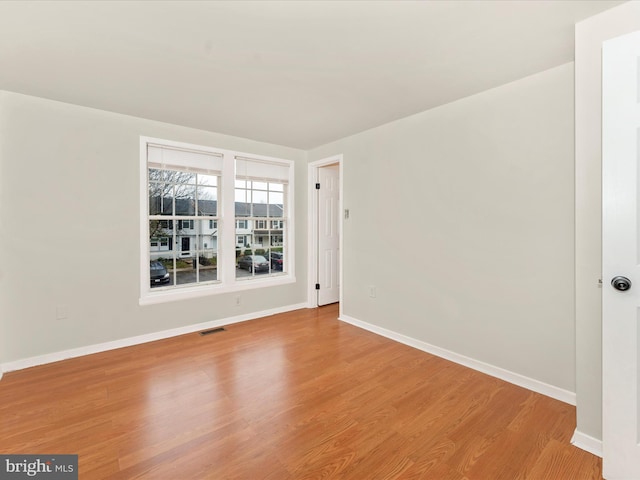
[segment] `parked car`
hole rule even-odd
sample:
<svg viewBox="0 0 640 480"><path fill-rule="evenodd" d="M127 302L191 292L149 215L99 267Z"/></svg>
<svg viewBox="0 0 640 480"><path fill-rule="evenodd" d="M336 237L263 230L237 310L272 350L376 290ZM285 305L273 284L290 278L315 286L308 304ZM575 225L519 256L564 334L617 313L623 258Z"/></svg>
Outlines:
<svg viewBox="0 0 640 480"><path fill-rule="evenodd" d="M153 287L153 285L165 284L170 282L170 275L167 271L166 267L162 263L158 261L150 261L150 283Z"/></svg>
<svg viewBox="0 0 640 480"><path fill-rule="evenodd" d="M238 268L246 269L251 272L268 271L269 269L269 264L267 260L264 256L256 255L247 255L239 257L238 262Z"/></svg>
<svg viewBox="0 0 640 480"><path fill-rule="evenodd" d="M270 258L271 268L274 270L283 270L283 253L281 252L271 252L270 254Z"/></svg>

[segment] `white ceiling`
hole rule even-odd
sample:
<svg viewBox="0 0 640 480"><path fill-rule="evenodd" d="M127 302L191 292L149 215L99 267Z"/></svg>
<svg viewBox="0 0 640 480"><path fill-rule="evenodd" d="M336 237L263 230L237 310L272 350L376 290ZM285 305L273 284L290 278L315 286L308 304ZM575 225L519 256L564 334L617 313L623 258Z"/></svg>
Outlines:
<svg viewBox="0 0 640 480"><path fill-rule="evenodd" d="M570 0L476 1L451 0L447 1L140 1L0 2L0 89L8 90L191 127L306 149L524 77L574 60L574 23L623 2Z"/></svg>

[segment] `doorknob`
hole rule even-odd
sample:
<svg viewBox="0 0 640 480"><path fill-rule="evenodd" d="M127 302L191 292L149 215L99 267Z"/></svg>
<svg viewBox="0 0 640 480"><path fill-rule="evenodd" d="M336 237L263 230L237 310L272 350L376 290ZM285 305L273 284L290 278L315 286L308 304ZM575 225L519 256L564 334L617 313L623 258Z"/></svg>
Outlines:
<svg viewBox="0 0 640 480"><path fill-rule="evenodd" d="M627 278L623 276L615 276L611 281L611 285L616 289L620 291L625 291L630 289L631 285L631 281Z"/></svg>

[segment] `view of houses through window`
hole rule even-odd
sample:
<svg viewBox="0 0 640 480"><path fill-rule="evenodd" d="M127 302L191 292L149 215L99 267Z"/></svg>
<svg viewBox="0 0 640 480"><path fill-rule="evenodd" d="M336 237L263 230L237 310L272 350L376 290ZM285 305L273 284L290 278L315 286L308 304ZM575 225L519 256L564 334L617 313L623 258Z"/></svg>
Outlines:
<svg viewBox="0 0 640 480"><path fill-rule="evenodd" d="M284 240L284 200L285 184L280 182L264 181L258 181L236 177L235 186L236 244L236 255L239 259L238 263L237 278L245 275L243 268L251 275L257 275L271 271L283 271L284 265L282 256Z"/></svg>
<svg viewBox="0 0 640 480"><path fill-rule="evenodd" d="M150 289L169 290L184 286L213 285L287 274L287 207L289 164L237 157L233 157L233 163L225 163L222 155L186 149L149 144L147 157L148 213L148 246L150 281ZM222 201L224 185L234 186L235 203L224 210ZM236 273L226 276L220 275L223 267L232 265ZM233 228L234 236L223 235L224 228ZM235 256L234 260L222 261L223 254ZM235 245L224 245L225 239L235 240ZM224 165L234 165L232 172L225 170Z"/></svg>
<svg viewBox="0 0 640 480"><path fill-rule="evenodd" d="M159 286L178 285L217 281L217 209L219 176L214 172L191 172L174 169L150 168L148 170L149 201L150 285L154 287Z"/></svg>

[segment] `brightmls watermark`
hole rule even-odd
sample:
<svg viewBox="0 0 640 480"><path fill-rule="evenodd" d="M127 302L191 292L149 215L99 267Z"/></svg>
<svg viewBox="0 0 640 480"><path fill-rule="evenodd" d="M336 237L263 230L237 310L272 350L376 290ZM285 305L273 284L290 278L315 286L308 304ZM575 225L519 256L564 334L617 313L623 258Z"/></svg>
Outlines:
<svg viewBox="0 0 640 480"><path fill-rule="evenodd" d="M13 480L26 479L49 480L78 480L78 455L4 455L0 454L0 480Z"/></svg>

